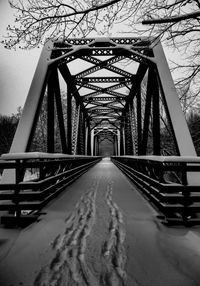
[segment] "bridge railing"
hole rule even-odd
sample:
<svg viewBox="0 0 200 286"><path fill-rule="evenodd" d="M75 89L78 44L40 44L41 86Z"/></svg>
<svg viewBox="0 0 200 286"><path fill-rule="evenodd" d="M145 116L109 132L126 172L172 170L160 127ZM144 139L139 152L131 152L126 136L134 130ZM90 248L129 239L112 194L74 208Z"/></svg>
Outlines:
<svg viewBox="0 0 200 286"><path fill-rule="evenodd" d="M190 223L200 223L200 217L200 158L197 157L183 156L122 156L120 157L112 157L112 161L129 177L150 200L165 216L168 223L182 223L186 224Z"/></svg>
<svg viewBox="0 0 200 286"><path fill-rule="evenodd" d="M35 152L31 152L27 153L23 153L3 154L0 158L0 169L3 169L7 176L9 176L9 172L15 178L13 183L3 179L0 185L0 200L1 222L4 223L18 223L23 220L25 221L34 219L37 217L36 213L40 210L52 199L62 191L71 183L88 170L88 169L101 160L101 157L83 156L76 156L61 154L54 154ZM5 211L9 211L9 215L1 214ZM31 175L31 170L34 173Z"/></svg>

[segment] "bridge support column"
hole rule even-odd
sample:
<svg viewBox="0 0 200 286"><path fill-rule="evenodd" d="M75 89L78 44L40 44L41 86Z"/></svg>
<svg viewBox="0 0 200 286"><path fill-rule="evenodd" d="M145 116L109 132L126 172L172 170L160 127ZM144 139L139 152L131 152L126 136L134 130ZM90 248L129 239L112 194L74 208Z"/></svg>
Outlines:
<svg viewBox="0 0 200 286"><path fill-rule="evenodd" d="M94 147L93 145L94 149L94 152L93 150L94 156L97 156L98 150L98 145L97 147L98 144L97 135L94 135Z"/></svg>
<svg viewBox="0 0 200 286"><path fill-rule="evenodd" d="M72 154L72 92L69 84L67 84L67 130L66 134L67 140L67 152L68 154Z"/></svg>
<svg viewBox="0 0 200 286"><path fill-rule="evenodd" d="M151 108L152 96L154 80L154 74L152 73L150 68L149 67L148 76L147 88L146 97L145 107L144 118L142 142L141 151L141 155L146 155L147 153L147 149L149 130L150 118L151 112Z"/></svg>
<svg viewBox="0 0 200 286"><path fill-rule="evenodd" d="M61 96L59 83L58 72L56 68L55 73L55 99L57 111L58 124L59 124L60 135L62 150L63 153L67 153L67 146L66 135L64 121L63 112Z"/></svg>
<svg viewBox="0 0 200 286"><path fill-rule="evenodd" d="M86 141L86 155L91 155L91 137L90 122L88 118L86 122L87 126Z"/></svg>
<svg viewBox="0 0 200 286"><path fill-rule="evenodd" d="M142 119L141 110L141 87L140 85L137 91L136 97L137 107L137 152L138 154L136 155L141 155L142 153L142 122L141 117Z"/></svg>
<svg viewBox="0 0 200 286"><path fill-rule="evenodd" d="M125 139L124 141L124 118L122 118L122 120L120 128L120 154L121 156L125 154L124 143Z"/></svg>
<svg viewBox="0 0 200 286"><path fill-rule="evenodd" d="M158 81L157 75L154 68L152 71L154 78L153 87L154 85L153 92L152 102L153 114L153 131L152 129L153 137L153 154L155 155L159 155L161 154L160 137L160 101Z"/></svg>
<svg viewBox="0 0 200 286"><path fill-rule="evenodd" d="M132 132L131 123L132 125L131 118L131 107L129 102L127 106L126 105L125 116L125 129L124 127L125 135L125 154L128 155L133 155L133 143Z"/></svg>
<svg viewBox="0 0 200 286"><path fill-rule="evenodd" d="M99 156L99 144L100 144L98 135L95 135L94 138L94 156Z"/></svg>
<svg viewBox="0 0 200 286"><path fill-rule="evenodd" d="M92 129L91 132L91 155L94 156L95 156L94 147L95 143L94 140L95 142L94 129Z"/></svg>
<svg viewBox="0 0 200 286"><path fill-rule="evenodd" d="M47 97L47 152L50 153L54 153L55 149L54 151L55 131L55 121L54 102L54 75L52 70L50 73L50 74L48 82Z"/></svg>
<svg viewBox="0 0 200 286"><path fill-rule="evenodd" d="M114 156L118 156L118 137L119 136L115 135L113 137L113 154Z"/></svg>
<svg viewBox="0 0 200 286"><path fill-rule="evenodd" d="M55 148L55 141L56 137L55 122L56 117L55 110L57 110L57 115L59 131L60 138L62 150L63 153L67 153L67 146L66 139L64 122L62 104L60 90L58 74L57 68L53 68L49 73L47 88L47 152L49 153L53 153L56 151Z"/></svg>
<svg viewBox="0 0 200 286"><path fill-rule="evenodd" d="M122 155L120 153L120 132L121 131L117 130L117 149L118 151L117 156L118 156Z"/></svg>
<svg viewBox="0 0 200 286"><path fill-rule="evenodd" d="M83 113L80 107L79 111L80 109L79 120L78 132L77 141L77 154L82 155L86 154L85 153L85 137L86 139L85 132L86 126L85 122L85 118Z"/></svg>

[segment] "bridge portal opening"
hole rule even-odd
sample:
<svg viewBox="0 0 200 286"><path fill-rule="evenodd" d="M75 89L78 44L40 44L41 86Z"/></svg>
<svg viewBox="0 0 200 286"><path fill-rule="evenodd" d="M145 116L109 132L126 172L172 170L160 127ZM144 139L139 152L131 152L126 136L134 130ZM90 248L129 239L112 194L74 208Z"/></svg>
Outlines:
<svg viewBox="0 0 200 286"><path fill-rule="evenodd" d="M112 142L107 139L103 140L101 143L100 141L99 148L99 156L106 157L110 157L114 155L116 155L116 151L114 150L114 146L113 142Z"/></svg>
<svg viewBox="0 0 200 286"><path fill-rule="evenodd" d="M61 41L48 41L44 47L37 67L10 152L41 151L31 149L31 146L42 146L45 151L49 153L60 152L73 155L145 155L149 154L160 155L165 151L180 155L196 155L189 131L185 120L162 47L158 39L148 38L87 38L83 39L65 39ZM43 123L38 125L38 120ZM45 102L45 112L43 107Z"/></svg>

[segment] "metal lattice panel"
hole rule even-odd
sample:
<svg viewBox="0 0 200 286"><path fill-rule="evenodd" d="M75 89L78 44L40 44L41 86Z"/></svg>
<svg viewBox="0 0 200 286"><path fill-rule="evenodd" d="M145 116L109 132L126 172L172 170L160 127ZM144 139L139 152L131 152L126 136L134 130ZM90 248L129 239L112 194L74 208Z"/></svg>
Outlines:
<svg viewBox="0 0 200 286"><path fill-rule="evenodd" d="M123 83L121 82L126 83L131 83L132 80L130 78L122 77L85 77L81 78L76 78L75 81L77 84L94 83L113 83L118 82Z"/></svg>
<svg viewBox="0 0 200 286"><path fill-rule="evenodd" d="M76 77L77 78L84 77L100 70L104 68L110 71L125 77L131 78L132 76L132 74L125 71L112 65L124 59L124 56L115 56L110 59L102 61L92 57L87 57L87 61L96 65L95 66L90 68L89 68L83 72L77 74Z"/></svg>

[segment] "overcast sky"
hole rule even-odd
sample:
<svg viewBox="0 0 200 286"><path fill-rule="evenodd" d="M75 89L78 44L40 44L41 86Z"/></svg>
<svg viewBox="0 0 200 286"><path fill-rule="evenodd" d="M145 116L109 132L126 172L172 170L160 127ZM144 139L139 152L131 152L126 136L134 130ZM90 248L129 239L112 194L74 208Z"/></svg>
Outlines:
<svg viewBox="0 0 200 286"><path fill-rule="evenodd" d="M0 114L9 114L16 113L18 107L24 105L25 99L29 89L30 85L39 57L40 53L40 49L37 49L30 51L21 50L13 51L4 48L3 45L0 45ZM13 9L11 9L8 3L8 0L0 0L0 37L2 40L2 36L6 34L6 26L13 21Z"/></svg>
<svg viewBox="0 0 200 286"><path fill-rule="evenodd" d="M37 48L30 51L23 50L19 50L15 51L6 49L0 43L0 114L7 115L11 115L12 113L16 113L17 109L19 106L23 107L34 73L41 51L42 50ZM6 35L6 26L13 23L14 18L13 14L14 10L9 7L8 0L0 0L0 39L2 39L3 35ZM129 37L131 36L129 33Z"/></svg>

